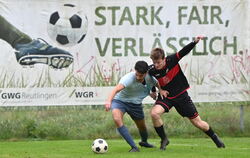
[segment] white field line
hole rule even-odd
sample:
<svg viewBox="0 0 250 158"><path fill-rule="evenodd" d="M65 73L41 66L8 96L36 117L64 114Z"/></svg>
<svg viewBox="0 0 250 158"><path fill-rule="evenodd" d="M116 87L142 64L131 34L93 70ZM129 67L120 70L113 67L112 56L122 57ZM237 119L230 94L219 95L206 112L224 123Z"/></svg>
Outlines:
<svg viewBox="0 0 250 158"><path fill-rule="evenodd" d="M186 146L191 147L194 146L192 147L199 146L198 144L175 144L171 143L168 145L179 146ZM241 150L250 150L250 148L239 148L235 147L237 148L233 147L227 147L227 145L225 149ZM212 148L216 148L216 146L207 146L205 147Z"/></svg>
<svg viewBox="0 0 250 158"><path fill-rule="evenodd" d="M171 146L180 146L193 147L204 146L202 147L215 148L215 149L218 148L214 145L208 145L210 146L205 145L191 144L180 143L176 144L177 143L171 143L170 141L170 145L169 143L168 147ZM224 149L237 150L250 150L250 148L243 147L243 148L232 147L228 147L226 143L225 146L226 144L226 148ZM149 142L157 147L161 144L154 142L150 142L149 140ZM119 142L120 144L120 140L111 140L114 142Z"/></svg>

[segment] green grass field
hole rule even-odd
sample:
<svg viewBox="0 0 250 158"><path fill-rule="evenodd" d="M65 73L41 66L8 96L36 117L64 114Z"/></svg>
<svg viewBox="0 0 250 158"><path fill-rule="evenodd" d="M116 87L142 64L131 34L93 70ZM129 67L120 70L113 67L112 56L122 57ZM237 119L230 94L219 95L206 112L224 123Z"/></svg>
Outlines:
<svg viewBox="0 0 250 158"><path fill-rule="evenodd" d="M242 138L223 138L226 145L225 149L217 149L210 139L206 138L198 138L188 139L174 138L170 139L171 142L166 151L159 151L159 139L150 139L149 141L153 144L157 146L157 148L150 149L144 148L140 148L141 152L137 153L129 153L128 150L130 149L123 139L115 139L107 140L109 147L109 151L104 154L96 154L91 151L92 140L82 140L50 141L22 141L14 142L6 141L0 142L0 158L164 158L230 158L249 158L250 152L250 138L246 137ZM137 143L140 140L136 140Z"/></svg>

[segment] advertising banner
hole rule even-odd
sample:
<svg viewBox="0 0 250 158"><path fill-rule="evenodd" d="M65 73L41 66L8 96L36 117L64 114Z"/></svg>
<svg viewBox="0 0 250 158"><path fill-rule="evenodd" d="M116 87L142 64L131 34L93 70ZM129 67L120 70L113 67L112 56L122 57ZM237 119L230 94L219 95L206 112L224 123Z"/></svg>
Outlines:
<svg viewBox="0 0 250 158"><path fill-rule="evenodd" d="M188 55L181 59L179 63L190 84L189 94L195 102L245 101L250 101L250 41L249 0L200 0L142 0L138 1L130 0L18 0L0 0L0 102L0 106L35 106L66 105L93 105L104 104L105 100L112 89L126 73L133 71L135 62L142 59L152 64L149 56L152 49L158 47L163 48L167 55L177 52L199 35L205 36ZM152 98L146 98L144 103L153 103Z"/></svg>

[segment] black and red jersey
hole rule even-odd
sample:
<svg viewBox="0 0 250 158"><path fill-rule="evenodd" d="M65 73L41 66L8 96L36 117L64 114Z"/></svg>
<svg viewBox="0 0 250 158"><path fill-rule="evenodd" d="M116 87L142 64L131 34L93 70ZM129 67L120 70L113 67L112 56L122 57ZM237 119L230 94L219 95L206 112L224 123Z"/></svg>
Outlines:
<svg viewBox="0 0 250 158"><path fill-rule="evenodd" d="M160 85L163 90L167 90L169 93L168 98L171 99L172 99L185 92L189 87L188 81L187 80L183 72L182 71L180 66L178 62L179 62L181 58L188 54L194 47L197 44L194 42L192 42L190 43L184 47L178 52L167 56L165 61L166 61L165 67L163 69L159 70L155 69L154 65L150 65L149 72L150 75L155 77L158 81Z"/></svg>

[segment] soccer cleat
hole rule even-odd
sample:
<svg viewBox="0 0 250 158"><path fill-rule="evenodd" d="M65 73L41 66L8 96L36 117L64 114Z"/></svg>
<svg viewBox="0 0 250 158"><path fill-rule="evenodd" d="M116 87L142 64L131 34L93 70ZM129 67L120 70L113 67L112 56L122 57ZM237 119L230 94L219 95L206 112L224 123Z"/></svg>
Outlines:
<svg viewBox="0 0 250 158"><path fill-rule="evenodd" d="M218 148L225 148L225 144L221 141L217 135L218 134L214 134L212 137L212 139Z"/></svg>
<svg viewBox="0 0 250 158"><path fill-rule="evenodd" d="M147 143L149 142L144 142L142 141L138 143L140 144L139 145L142 147L150 148L154 148L155 146L151 144Z"/></svg>
<svg viewBox="0 0 250 158"><path fill-rule="evenodd" d="M163 140L161 140L160 150L166 150L166 146L169 144L169 140L166 138Z"/></svg>
<svg viewBox="0 0 250 158"><path fill-rule="evenodd" d="M41 39L38 39L26 44L18 44L15 46L16 52L15 52L18 63L23 66L32 66L35 64L41 63L42 64L46 64L56 69L67 68L73 61L73 56L68 52L64 50L54 47L50 45L45 41Z"/></svg>
<svg viewBox="0 0 250 158"><path fill-rule="evenodd" d="M140 152L138 148L136 147L132 147L132 149L128 151L131 152Z"/></svg>

